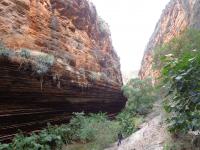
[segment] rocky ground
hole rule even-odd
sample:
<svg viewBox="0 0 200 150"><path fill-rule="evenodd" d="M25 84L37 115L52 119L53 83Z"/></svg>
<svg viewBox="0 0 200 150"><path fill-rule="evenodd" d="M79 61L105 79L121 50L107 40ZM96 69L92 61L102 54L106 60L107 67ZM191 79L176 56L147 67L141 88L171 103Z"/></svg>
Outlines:
<svg viewBox="0 0 200 150"><path fill-rule="evenodd" d="M163 115L161 110L161 106L160 102L157 102L154 106L153 112L149 114L146 119L145 123L141 125L141 129L134 133L129 137L123 140L122 144L118 147L116 143L112 145L110 146L112 147L105 149L108 150L162 150L164 145L165 139L167 138L167 134L164 123L163 122Z"/></svg>

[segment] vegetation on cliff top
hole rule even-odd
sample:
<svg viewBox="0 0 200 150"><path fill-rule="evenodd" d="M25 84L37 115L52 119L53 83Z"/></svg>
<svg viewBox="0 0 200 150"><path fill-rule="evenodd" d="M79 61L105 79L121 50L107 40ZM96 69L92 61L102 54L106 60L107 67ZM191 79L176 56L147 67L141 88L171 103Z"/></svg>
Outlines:
<svg viewBox="0 0 200 150"><path fill-rule="evenodd" d="M1 43L0 44L0 58L2 59L8 60L12 62L16 62L20 65L19 68L21 70L30 70L35 74L41 76L41 77L48 73L51 69L53 65L57 63L57 60L55 56L47 53L40 52L36 53L33 52L35 51L25 48L23 48L19 50L13 50L6 47ZM113 84L117 84L118 83L114 80L111 80L109 76L106 73L102 72L98 72L87 70L86 70L83 68L77 69L76 71L76 68L72 68L68 62L69 68L71 68L71 71L74 71L74 73L80 73L77 75L83 76L83 78L88 80L89 81L94 83L97 82L102 81L105 83ZM66 68L67 67L63 68L66 69ZM70 58L65 58L68 59Z"/></svg>
<svg viewBox="0 0 200 150"><path fill-rule="evenodd" d="M21 69L23 65L23 69L31 69L33 72L38 74L39 75L43 75L48 72L53 65L54 63L54 56L49 54L45 54L45 53L38 55L33 55L29 49L24 49L24 48L19 51L20 52L14 52L16 51L7 48L2 44L0 44L0 57L3 58L10 60L11 60L15 58L17 59L15 60L19 60L20 64L20 69Z"/></svg>

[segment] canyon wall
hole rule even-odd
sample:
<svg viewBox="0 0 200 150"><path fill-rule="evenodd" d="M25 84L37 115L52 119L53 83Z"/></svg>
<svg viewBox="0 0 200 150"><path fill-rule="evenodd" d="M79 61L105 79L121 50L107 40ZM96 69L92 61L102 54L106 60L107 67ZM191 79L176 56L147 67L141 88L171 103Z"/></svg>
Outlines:
<svg viewBox="0 0 200 150"><path fill-rule="evenodd" d="M108 26L97 14L94 5L86 0L0 0L0 41L2 45L14 53L7 58L0 58L0 140L10 139L19 129L27 132L38 129L45 126L49 122L53 124L67 122L71 116L71 113L80 111L91 112L97 112L102 111L110 114L114 114L120 111L124 107L126 101L121 92L122 80L119 59L113 48ZM35 57L39 55L50 55L54 56L54 63L46 74L38 75L31 68L31 62L23 58L19 58L19 53L20 49L26 49Z"/></svg>
<svg viewBox="0 0 200 150"><path fill-rule="evenodd" d="M159 71L154 71L152 67L153 63L153 50L158 46L169 41L174 37L178 35L186 29L189 28L194 28L199 29L200 27L200 0L171 0L164 10L163 11L161 16L149 41L149 42L146 47L141 65L141 70L140 68L139 75L141 79L143 79L147 77L151 77L155 79L155 78L159 76Z"/></svg>

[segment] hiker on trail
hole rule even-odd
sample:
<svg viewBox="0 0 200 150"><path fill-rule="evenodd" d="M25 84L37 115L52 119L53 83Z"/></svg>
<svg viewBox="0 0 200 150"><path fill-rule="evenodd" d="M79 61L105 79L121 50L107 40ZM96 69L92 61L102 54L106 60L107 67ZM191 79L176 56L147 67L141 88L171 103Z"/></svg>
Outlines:
<svg viewBox="0 0 200 150"><path fill-rule="evenodd" d="M121 142L123 138L121 131L119 134L118 132L118 145L117 143L118 146L121 145Z"/></svg>

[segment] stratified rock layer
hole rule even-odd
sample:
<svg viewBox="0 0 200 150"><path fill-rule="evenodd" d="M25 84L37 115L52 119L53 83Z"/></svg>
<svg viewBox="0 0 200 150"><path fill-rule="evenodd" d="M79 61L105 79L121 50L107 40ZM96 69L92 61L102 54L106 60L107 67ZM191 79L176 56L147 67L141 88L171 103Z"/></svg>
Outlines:
<svg viewBox="0 0 200 150"><path fill-rule="evenodd" d="M8 59L0 58L0 140L8 138L17 132L17 128L23 131L30 131L38 129L45 126L47 122L56 123L68 122L72 112L82 111L89 112L96 112L100 111L107 112L111 114L118 112L125 105L125 99L121 92L122 80L119 59L113 48L107 24L102 21L97 15L95 7L86 0L0 0L0 29L1 41L7 47L17 52L22 48L29 49L33 55L37 55L44 52L55 56L55 63L45 75L38 76L27 67L23 68L24 62L15 61Z"/></svg>
<svg viewBox="0 0 200 150"><path fill-rule="evenodd" d="M155 79L159 75L159 71L153 71L152 65L153 61L153 51L156 46L160 45L169 41L174 37L178 35L187 28L194 28L199 29L200 27L200 0L171 0L163 12L160 19L157 24L154 32L150 39L149 43L147 45L143 58L140 71L139 76L143 79L149 76Z"/></svg>
<svg viewBox="0 0 200 150"><path fill-rule="evenodd" d="M2 0L0 3L0 28L1 40L10 48L16 49L23 48L28 48L32 50L47 52L52 54L65 63L73 61L74 63L74 67L97 72L103 72L111 79L122 85L121 79L120 66L118 57L113 49L109 33L106 32L106 24L101 21L97 15L95 7L86 0Z"/></svg>

